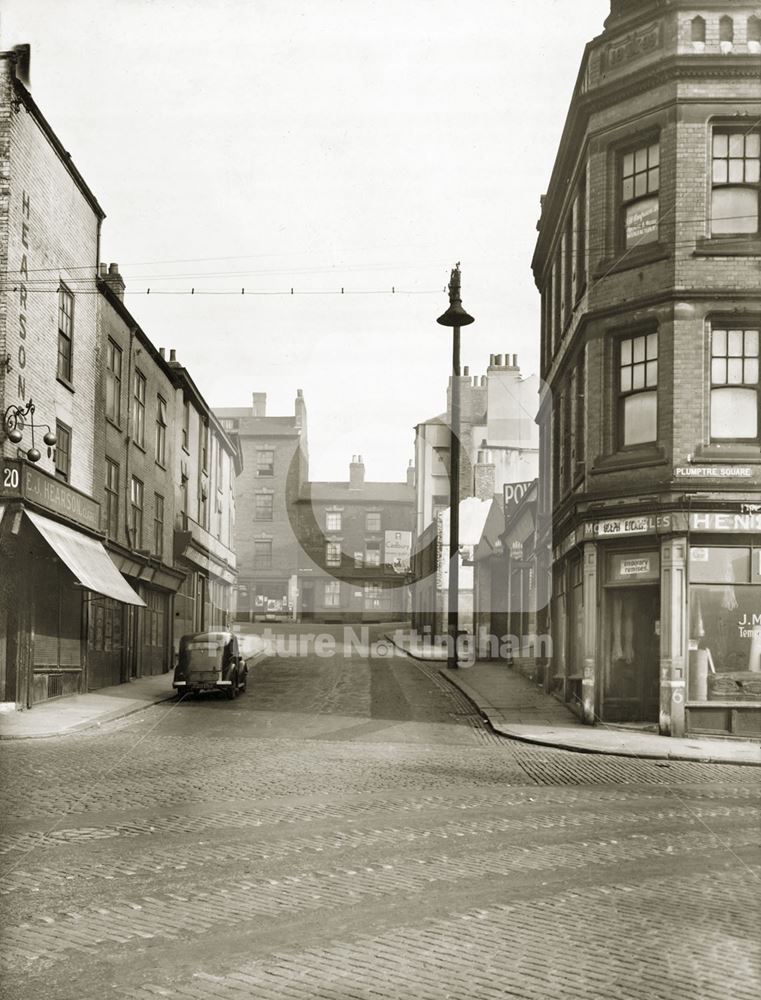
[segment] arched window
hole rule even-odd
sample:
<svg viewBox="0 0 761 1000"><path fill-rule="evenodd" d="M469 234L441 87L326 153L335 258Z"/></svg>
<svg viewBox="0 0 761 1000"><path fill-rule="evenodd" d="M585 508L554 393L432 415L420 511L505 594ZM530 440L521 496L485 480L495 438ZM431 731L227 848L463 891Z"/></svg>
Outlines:
<svg viewBox="0 0 761 1000"><path fill-rule="evenodd" d="M748 50L755 53L761 52L761 17L752 16L748 18L747 27L747 40Z"/></svg>
<svg viewBox="0 0 761 1000"><path fill-rule="evenodd" d="M700 16L696 16L691 23L691 38L692 42L705 43L706 37L706 21Z"/></svg>
<svg viewBox="0 0 761 1000"><path fill-rule="evenodd" d="M719 36L720 42L725 43L727 42L732 43L734 38L734 32L733 19L727 15L720 18L719 25Z"/></svg>

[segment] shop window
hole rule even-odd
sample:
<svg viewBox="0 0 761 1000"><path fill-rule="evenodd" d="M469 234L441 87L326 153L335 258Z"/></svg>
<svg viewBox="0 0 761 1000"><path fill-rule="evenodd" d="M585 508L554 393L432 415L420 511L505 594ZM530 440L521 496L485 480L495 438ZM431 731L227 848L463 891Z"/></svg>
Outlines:
<svg viewBox="0 0 761 1000"><path fill-rule="evenodd" d="M381 529L381 516L380 512L367 512L365 516L365 528L367 532L379 532Z"/></svg>
<svg viewBox="0 0 761 1000"><path fill-rule="evenodd" d="M258 449L256 455L256 475L259 477L270 476L274 476L274 450L270 449Z"/></svg>
<svg viewBox="0 0 761 1000"><path fill-rule="evenodd" d="M155 448L155 461L162 466L166 466L166 445L167 423L167 403L159 394L157 398Z"/></svg>
<svg viewBox="0 0 761 1000"><path fill-rule="evenodd" d="M342 523L342 516L340 512L326 512L326 530L332 532L341 531Z"/></svg>
<svg viewBox="0 0 761 1000"><path fill-rule="evenodd" d="M333 581L326 581L324 585L324 607L340 607L341 586L340 581Z"/></svg>
<svg viewBox="0 0 761 1000"><path fill-rule="evenodd" d="M274 498L274 494L270 493L257 493L255 496L255 520L260 521L271 521L273 518Z"/></svg>
<svg viewBox="0 0 761 1000"><path fill-rule="evenodd" d="M713 133L712 148L712 188L711 231L713 235L730 235L757 234L759 230L759 196L761 173L761 131L744 128L716 128Z"/></svg>
<svg viewBox="0 0 761 1000"><path fill-rule="evenodd" d="M748 547L709 547L690 548L690 614L688 700L713 702L761 701L761 587L758 573L752 574L753 566L758 564L761 550Z"/></svg>
<svg viewBox="0 0 761 1000"><path fill-rule="evenodd" d="M254 567L261 569L270 569L272 566L272 539L259 539L254 541Z"/></svg>
<svg viewBox="0 0 761 1000"><path fill-rule="evenodd" d="M106 356L106 417L118 425L121 419L121 389L122 367L122 351L110 338L107 343Z"/></svg>
<svg viewBox="0 0 761 1000"><path fill-rule="evenodd" d="M71 291L62 284L58 291L58 349L57 372L58 378L69 384L73 382L73 325L74 297Z"/></svg>
<svg viewBox="0 0 761 1000"><path fill-rule="evenodd" d="M620 340L619 345L619 380L618 427L620 448L656 442L657 436L658 334L652 333Z"/></svg>
<svg viewBox="0 0 761 1000"><path fill-rule="evenodd" d="M60 421L56 421L55 472L56 477L66 482L69 482L71 466L71 429Z"/></svg>
<svg viewBox="0 0 761 1000"><path fill-rule="evenodd" d="M624 152L620 161L621 192L620 201L622 241L623 246L626 250L658 240L659 216L660 152L659 143L655 142Z"/></svg>
<svg viewBox="0 0 761 1000"><path fill-rule="evenodd" d="M143 449L145 445L145 414L146 392L146 379L144 375L140 370L136 370L134 377L133 395L132 404L132 434L134 442Z"/></svg>
<svg viewBox="0 0 761 1000"><path fill-rule="evenodd" d="M759 436L758 402L759 384L759 329L731 329L714 327L711 332L711 381L710 432L712 440L756 441Z"/></svg>
<svg viewBox="0 0 761 1000"><path fill-rule="evenodd" d="M104 491L105 497L105 519L104 528L108 537L114 540L118 538L119 496L120 469L118 464L110 459L106 458Z"/></svg>
<svg viewBox="0 0 761 1000"><path fill-rule="evenodd" d="M341 564L341 547L339 543L329 542L326 545L325 561L327 566L332 567L339 567Z"/></svg>

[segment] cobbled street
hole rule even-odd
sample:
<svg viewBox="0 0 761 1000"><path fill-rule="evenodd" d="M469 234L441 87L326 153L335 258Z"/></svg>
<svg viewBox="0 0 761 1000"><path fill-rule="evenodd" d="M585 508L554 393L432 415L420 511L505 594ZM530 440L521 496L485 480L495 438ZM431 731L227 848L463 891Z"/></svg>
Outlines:
<svg viewBox="0 0 761 1000"><path fill-rule="evenodd" d="M399 656L362 657L348 648L334 658L271 657L252 668L247 693L234 702L213 695L164 703L106 726L65 738L2 744L2 996L8 1000L156 999L189 1000L397 998L401 1000L603 998L740 1000L759 996L760 770L751 767L650 761L568 753L518 743L492 734L436 667Z"/></svg>

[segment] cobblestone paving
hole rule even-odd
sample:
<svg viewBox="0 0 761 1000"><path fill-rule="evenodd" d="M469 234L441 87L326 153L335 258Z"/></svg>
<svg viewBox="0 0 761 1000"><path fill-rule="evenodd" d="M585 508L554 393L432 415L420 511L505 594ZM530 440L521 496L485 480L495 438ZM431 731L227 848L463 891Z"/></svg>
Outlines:
<svg viewBox="0 0 761 1000"><path fill-rule="evenodd" d="M681 1000L756 997L761 989L758 937L761 868L760 771L752 768L581 755L520 744L491 735L461 695L431 668L396 660L380 669L355 657L350 661L271 661L258 666L246 696L234 703L211 699L161 705L123 722L67 739L5 744L1 765L3 824L0 836L0 996L5 1000L114 998L193 1000L387 998L391 1000L609 998Z"/></svg>

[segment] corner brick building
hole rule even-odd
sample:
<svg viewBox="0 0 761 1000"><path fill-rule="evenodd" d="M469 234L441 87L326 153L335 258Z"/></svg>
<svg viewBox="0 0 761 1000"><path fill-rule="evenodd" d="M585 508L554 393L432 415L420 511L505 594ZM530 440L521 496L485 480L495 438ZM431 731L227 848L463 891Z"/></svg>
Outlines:
<svg viewBox="0 0 761 1000"><path fill-rule="evenodd" d="M554 655L545 666L545 683L585 718L657 724L663 734L681 735L684 731L745 735L761 733L761 416L759 393L759 341L761 325L761 230L759 209L761 149L761 13L757 4L738 2L685 3L680 0L613 0L604 31L586 47L540 220L533 270L542 298L542 374L547 386L539 417L543 454L552 458L552 476L540 482L536 531L553 552L552 601L543 623L552 628Z"/></svg>

